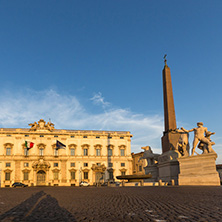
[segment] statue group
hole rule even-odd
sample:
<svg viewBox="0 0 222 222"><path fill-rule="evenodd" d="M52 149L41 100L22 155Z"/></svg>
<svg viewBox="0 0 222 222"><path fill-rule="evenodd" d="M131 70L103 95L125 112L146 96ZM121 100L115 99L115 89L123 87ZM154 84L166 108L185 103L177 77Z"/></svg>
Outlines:
<svg viewBox="0 0 222 222"><path fill-rule="evenodd" d="M209 138L216 133L208 131L207 127L204 127L202 122L198 122L196 127L190 130L187 130L182 127L181 127L180 131L179 129L175 130L176 133L180 133L180 137L176 148L181 154L183 156L189 156L189 147L190 149L189 142L189 132L194 132L194 137L192 149L191 154L192 157L195 154L193 153L199 154L195 151L196 147L202 150L202 154L212 153L216 153L215 152L212 148L212 145L216 144Z"/></svg>
<svg viewBox="0 0 222 222"><path fill-rule="evenodd" d="M202 154L215 153L215 152L212 148L212 146L216 144L212 141L210 137L216 133L208 131L207 127L204 127L202 122L198 122L196 127L192 129L188 130L187 130L182 127L173 131L172 132L172 133L176 133L180 135L179 139L175 148L172 145L172 150L179 152L181 156L185 157L192 156L196 153L198 155L199 155L195 150L197 146L202 152ZM144 153L142 157L138 160L140 161L142 159L146 159L147 161L147 166L153 166L157 164L158 164L158 160L159 154L154 154L150 146L142 147L143 150L144 148ZM191 155L189 153L190 149L189 140L189 134L190 132L194 132L194 137Z"/></svg>

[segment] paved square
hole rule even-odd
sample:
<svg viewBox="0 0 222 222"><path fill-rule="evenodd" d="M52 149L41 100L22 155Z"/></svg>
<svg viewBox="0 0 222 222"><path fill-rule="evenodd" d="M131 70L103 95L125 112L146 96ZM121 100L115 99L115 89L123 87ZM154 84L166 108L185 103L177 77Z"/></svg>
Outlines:
<svg viewBox="0 0 222 222"><path fill-rule="evenodd" d="M30 187L26 188L0 188L0 221L154 221L158 222L169 221L222 221L222 187L99 187L101 188L89 187Z"/></svg>

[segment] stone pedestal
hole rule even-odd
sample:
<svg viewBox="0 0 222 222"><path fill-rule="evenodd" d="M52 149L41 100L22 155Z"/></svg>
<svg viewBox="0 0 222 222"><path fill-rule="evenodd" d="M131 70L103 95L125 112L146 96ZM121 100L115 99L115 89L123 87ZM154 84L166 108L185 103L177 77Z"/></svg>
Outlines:
<svg viewBox="0 0 222 222"><path fill-rule="evenodd" d="M177 146L179 138L180 138L180 134L178 133L167 132L165 133L164 134L161 139L162 143L162 153L164 153L168 151L177 149Z"/></svg>
<svg viewBox="0 0 222 222"><path fill-rule="evenodd" d="M171 184L173 179L175 185L178 185L179 164L179 163L177 159L181 156L179 152L177 151L170 150L170 151L163 153L158 159L158 163L159 175L158 179L161 180L166 183Z"/></svg>
<svg viewBox="0 0 222 222"><path fill-rule="evenodd" d="M152 178L146 179L143 181L150 182L158 182L158 178L159 174L158 173L158 168L156 163L155 165L149 166L144 167L145 173L146 174L151 174L152 176Z"/></svg>
<svg viewBox="0 0 222 222"><path fill-rule="evenodd" d="M210 154L205 154L194 156L186 157L182 157L178 159L180 168L180 171L178 179L179 185L196 185L201 186L199 185L212 186L220 186L220 180L218 172L216 170L216 166L215 161L217 157L217 154L213 154L209 153Z"/></svg>

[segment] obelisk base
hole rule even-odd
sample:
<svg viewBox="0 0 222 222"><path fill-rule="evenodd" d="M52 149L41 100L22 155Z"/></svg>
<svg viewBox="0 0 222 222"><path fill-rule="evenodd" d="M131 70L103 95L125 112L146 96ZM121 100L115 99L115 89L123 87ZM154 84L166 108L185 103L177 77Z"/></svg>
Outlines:
<svg viewBox="0 0 222 222"><path fill-rule="evenodd" d="M217 154L213 153L214 154L208 153L210 154L205 154L194 156L186 157L182 157L178 159L179 163L180 171L178 178L178 181L179 185L193 185L202 186L200 185L209 186L220 186L220 180L218 172L216 170L216 166L215 161L217 157Z"/></svg>
<svg viewBox="0 0 222 222"><path fill-rule="evenodd" d="M164 153L171 150L176 150L177 148L177 144L180 137L180 134L178 133L168 132L164 134L164 137L163 135L161 139L162 141L162 153Z"/></svg>

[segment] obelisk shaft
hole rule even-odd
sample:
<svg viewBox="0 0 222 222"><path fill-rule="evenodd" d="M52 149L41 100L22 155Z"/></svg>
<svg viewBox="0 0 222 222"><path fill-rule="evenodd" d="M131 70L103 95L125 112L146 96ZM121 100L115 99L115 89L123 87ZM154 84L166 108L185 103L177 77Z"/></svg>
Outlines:
<svg viewBox="0 0 222 222"><path fill-rule="evenodd" d="M163 87L164 107L164 116L165 128L162 139L162 153L166 152L170 150L176 150L177 148L178 138L179 140L180 135L174 131L177 127L176 122L176 118L174 104L173 93L172 86L170 69L167 65L166 62L166 58L165 60L165 65L162 73L163 75Z"/></svg>
<svg viewBox="0 0 222 222"><path fill-rule="evenodd" d="M169 132L169 131L177 128L176 124L176 120L174 104L173 94L171 78L170 68L166 65L165 66L162 73L163 73L163 87L164 105L164 116L165 128L165 132Z"/></svg>

